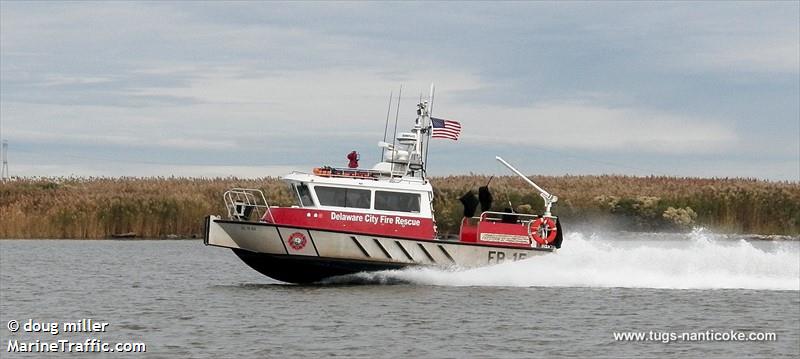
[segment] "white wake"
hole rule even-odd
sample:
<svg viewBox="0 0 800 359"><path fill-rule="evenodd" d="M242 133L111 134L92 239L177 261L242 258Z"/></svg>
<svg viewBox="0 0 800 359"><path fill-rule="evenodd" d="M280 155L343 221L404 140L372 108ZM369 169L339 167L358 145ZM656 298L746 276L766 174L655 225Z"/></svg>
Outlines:
<svg viewBox="0 0 800 359"><path fill-rule="evenodd" d="M800 290L800 246L797 242L767 243L769 250L763 250L746 241L715 240L714 235L703 230L696 230L681 240L663 241L653 240L617 241L595 235L587 236L581 233L571 233L566 236L563 247L558 252L518 262L509 262L493 266L467 270L412 269L359 274L360 279L370 282L406 282L428 285L459 286L568 287L609 287L687 289L723 289Z"/></svg>

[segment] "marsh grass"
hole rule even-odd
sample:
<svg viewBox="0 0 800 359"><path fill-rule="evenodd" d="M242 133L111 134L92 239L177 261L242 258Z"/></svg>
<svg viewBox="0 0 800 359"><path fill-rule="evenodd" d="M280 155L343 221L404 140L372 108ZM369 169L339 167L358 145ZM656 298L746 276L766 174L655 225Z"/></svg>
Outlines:
<svg viewBox="0 0 800 359"><path fill-rule="evenodd" d="M116 233L135 232L139 237L158 238L174 235L185 237L201 236L203 218L208 214L226 214L221 193L232 187L258 188L265 192L271 205L285 206L293 204L294 200L285 184L276 178L245 179L231 178L50 178L16 179L0 183L0 238L105 238ZM534 181L561 198L554 211L566 223L612 223L620 229L649 231L686 229L697 224L719 232L800 235L800 184L793 182L775 182L751 179L713 179L658 177L603 176L533 176ZM489 177L472 175L431 178L435 193L434 205L438 228L441 233L457 233L463 209L458 198L468 190L475 190L488 181ZM490 185L495 198L495 209L504 209L509 201L515 210L540 212L544 201L518 177L494 177Z"/></svg>

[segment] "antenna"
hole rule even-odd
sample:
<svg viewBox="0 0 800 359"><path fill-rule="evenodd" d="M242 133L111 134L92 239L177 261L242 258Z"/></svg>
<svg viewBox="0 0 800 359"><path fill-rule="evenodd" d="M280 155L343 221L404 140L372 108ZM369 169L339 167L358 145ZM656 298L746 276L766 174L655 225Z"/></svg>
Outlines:
<svg viewBox="0 0 800 359"><path fill-rule="evenodd" d="M8 164L7 156L8 148L8 142L7 140L3 140L2 145L2 167L0 170L0 177L3 181L10 177L9 175Z"/></svg>
<svg viewBox="0 0 800 359"><path fill-rule="evenodd" d="M431 84L429 99L428 119L429 119L428 123L425 129L427 132L427 141L425 141L424 148L423 173L427 176L427 161L431 137L432 127L432 122L430 119L432 115L434 95L435 91L435 87L433 83Z"/></svg>
<svg viewBox="0 0 800 359"><path fill-rule="evenodd" d="M393 91L390 91L389 102L389 106L388 106L386 119L384 132L383 141L384 142L386 142L386 138L390 116L392 100L393 95ZM383 155L384 154L383 149L380 149L381 152L379 156L379 161L381 162L384 160Z"/></svg>
<svg viewBox="0 0 800 359"><path fill-rule="evenodd" d="M432 114L433 108L433 103L435 92L435 87L433 83L431 83L429 98L429 114L433 115Z"/></svg>
<svg viewBox="0 0 800 359"><path fill-rule="evenodd" d="M399 110L402 93L402 83L399 90L396 112L396 115L394 127L394 131L392 149L392 158L391 160L392 166L391 168L392 176L394 176L395 158L396 150L397 128L397 124L399 116Z"/></svg>

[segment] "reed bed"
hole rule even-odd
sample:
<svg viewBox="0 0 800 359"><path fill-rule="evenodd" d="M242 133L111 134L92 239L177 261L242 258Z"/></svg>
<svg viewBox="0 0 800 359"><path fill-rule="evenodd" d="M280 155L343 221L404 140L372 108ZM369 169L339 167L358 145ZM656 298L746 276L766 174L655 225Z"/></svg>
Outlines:
<svg viewBox="0 0 800 359"><path fill-rule="evenodd" d="M258 188L265 192L271 205L286 206L295 202L285 184L276 178L245 179L231 178L71 178L26 178L0 182L0 238L106 238L113 234L134 232L139 238L200 237L203 228L202 219L209 214L226 214L221 193L232 187ZM609 225L626 230L683 230L696 226L703 226L719 232L792 235L800 235L800 184L793 182L777 182L752 179L714 179L659 177L604 176L533 176L533 180L560 197L554 213L560 216L566 225L583 223ZM434 207L439 231L443 233L457 233L462 213L459 197L469 190L474 190L490 181L486 176L468 175L431 178L435 193ZM516 176L493 177L490 185L495 199L494 209L501 210L509 206L517 211L541 213L543 202L536 192Z"/></svg>

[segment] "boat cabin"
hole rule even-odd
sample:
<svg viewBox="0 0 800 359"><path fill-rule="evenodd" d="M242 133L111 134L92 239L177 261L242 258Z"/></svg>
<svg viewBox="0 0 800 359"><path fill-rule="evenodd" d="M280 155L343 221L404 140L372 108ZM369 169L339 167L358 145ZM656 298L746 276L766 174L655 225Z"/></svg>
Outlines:
<svg viewBox="0 0 800 359"><path fill-rule="evenodd" d="M239 218L250 218L250 209L261 207L266 209L257 213L260 221L301 228L336 231L362 235L429 240L443 240L486 245L513 247L547 246L549 242L534 241L534 233L541 216L506 212L483 211L476 215L474 209L465 212L457 237L438 238L432 205L433 195L432 185L426 180L414 177L391 178L366 170L357 170L326 167L314 169L313 173L293 172L283 178L296 198L295 205L288 207L260 206L244 206L236 207L235 203L266 203L266 199L251 195L252 200L244 196L246 189L241 193L228 191L239 197L225 200L232 205L232 217L237 217L236 212L241 211Z"/></svg>
<svg viewBox="0 0 800 359"><path fill-rule="evenodd" d="M427 181L412 179L393 180L387 179L376 179L365 175L337 176L324 173L316 174L293 172L283 178L289 185L296 198L296 205L289 207L272 207L262 215L262 221L306 228L312 228L381 236L434 240L436 233L432 210L432 188ZM342 170L329 168L329 170Z"/></svg>

